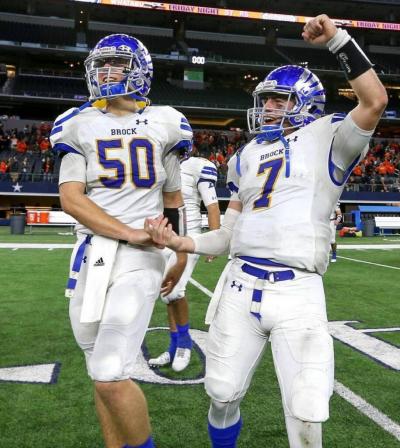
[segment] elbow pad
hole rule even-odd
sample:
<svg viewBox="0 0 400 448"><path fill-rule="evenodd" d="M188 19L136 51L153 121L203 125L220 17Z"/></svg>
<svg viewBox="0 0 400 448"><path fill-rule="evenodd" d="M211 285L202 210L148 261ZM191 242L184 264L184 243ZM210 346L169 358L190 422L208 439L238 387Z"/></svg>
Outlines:
<svg viewBox="0 0 400 448"><path fill-rule="evenodd" d="M186 217L186 210L184 205L177 208L164 208L164 217L168 218L168 222L172 225L172 228L175 233L180 236L185 236L187 232Z"/></svg>
<svg viewBox="0 0 400 448"><path fill-rule="evenodd" d="M194 242L194 253L202 255L210 255L215 256L228 253L233 230L235 224L240 212L231 208L228 208L224 216L223 223L219 229L196 235L191 236Z"/></svg>

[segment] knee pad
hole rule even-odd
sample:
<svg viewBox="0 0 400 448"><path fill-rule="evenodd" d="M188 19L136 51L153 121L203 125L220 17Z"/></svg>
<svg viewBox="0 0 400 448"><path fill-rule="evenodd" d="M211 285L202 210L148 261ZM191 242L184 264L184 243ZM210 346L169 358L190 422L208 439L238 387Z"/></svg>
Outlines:
<svg viewBox="0 0 400 448"><path fill-rule="evenodd" d="M123 364L121 356L117 353L113 354L108 354L107 356L103 356L94 354L88 361L88 371L89 375L93 380L103 382L121 381L122 380L128 379L128 375L124 375L123 368Z"/></svg>
<svg viewBox="0 0 400 448"><path fill-rule="evenodd" d="M218 402L226 403L232 401L235 394L235 391L233 385L226 381L211 377L206 376L205 381L205 387L206 391L210 398Z"/></svg>
<svg viewBox="0 0 400 448"><path fill-rule="evenodd" d="M180 291L176 292L172 291L169 295L165 296L161 296L161 300L167 305L173 302L178 301L184 298L185 296L185 291Z"/></svg>
<svg viewBox="0 0 400 448"><path fill-rule="evenodd" d="M332 391L331 391L329 375L327 371L320 369L305 368L295 376L293 383L290 403L288 403L290 411L295 418L307 422L323 422L329 419L329 402Z"/></svg>
<svg viewBox="0 0 400 448"><path fill-rule="evenodd" d="M128 342L125 336L115 331L108 331L103 333L102 336L98 338L94 351L88 361L88 370L89 374L93 380L104 382L117 381L130 378L126 371L126 347Z"/></svg>

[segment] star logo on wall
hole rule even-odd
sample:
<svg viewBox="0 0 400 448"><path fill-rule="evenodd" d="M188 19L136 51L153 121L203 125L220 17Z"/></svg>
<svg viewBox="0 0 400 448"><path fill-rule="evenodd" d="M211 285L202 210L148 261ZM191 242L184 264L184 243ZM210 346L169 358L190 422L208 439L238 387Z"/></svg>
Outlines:
<svg viewBox="0 0 400 448"><path fill-rule="evenodd" d="M21 185L17 182L16 184L12 185L12 187L15 193L16 192L21 192L21 191L23 187L22 185Z"/></svg>

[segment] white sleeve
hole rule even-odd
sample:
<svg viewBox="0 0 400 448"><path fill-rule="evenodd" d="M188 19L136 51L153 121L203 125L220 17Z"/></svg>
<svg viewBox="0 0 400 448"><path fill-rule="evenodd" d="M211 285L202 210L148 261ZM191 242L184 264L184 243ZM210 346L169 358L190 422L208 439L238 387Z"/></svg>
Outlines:
<svg viewBox="0 0 400 448"><path fill-rule="evenodd" d="M209 255L216 256L228 253L233 230L235 224L240 212L228 207L224 216L224 220L219 229L214 230L197 235L193 235L189 238L192 238L194 242L194 253L202 255Z"/></svg>
<svg viewBox="0 0 400 448"><path fill-rule="evenodd" d="M343 171L346 171L356 158L368 151L368 144L374 130L363 130L358 127L353 120L350 112L337 128L334 134L334 139L332 147L332 161L336 167Z"/></svg>
<svg viewBox="0 0 400 448"><path fill-rule="evenodd" d="M167 177L166 181L163 187L163 191L170 192L177 191L181 189L181 184L180 165L178 155L176 152L169 152L164 158L164 167L166 171Z"/></svg>
<svg viewBox="0 0 400 448"><path fill-rule="evenodd" d="M201 196L203 202L206 207L214 203L218 203L217 195L214 183L210 181L206 182L202 182L198 183L198 190Z"/></svg>
<svg viewBox="0 0 400 448"><path fill-rule="evenodd" d="M62 159L60 168L59 181L59 185L63 184L62 183L75 181L80 182L86 184L86 160L82 155L73 153L67 153Z"/></svg>

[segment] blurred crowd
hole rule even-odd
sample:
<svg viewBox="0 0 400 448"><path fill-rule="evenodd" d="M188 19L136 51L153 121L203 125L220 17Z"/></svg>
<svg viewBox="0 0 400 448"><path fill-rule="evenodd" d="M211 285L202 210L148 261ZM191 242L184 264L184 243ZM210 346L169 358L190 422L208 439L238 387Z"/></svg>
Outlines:
<svg viewBox="0 0 400 448"><path fill-rule="evenodd" d="M51 124L43 122L39 124L26 125L22 130L14 129L5 130L0 122L0 180L10 180L14 183L20 181L56 181L59 173L55 173L55 155L51 149L49 137L51 129Z"/></svg>
<svg viewBox="0 0 400 448"><path fill-rule="evenodd" d="M51 124L43 122L39 124L26 125L23 129L5 129L0 121L0 181L5 180L14 182L37 181L57 182L60 162L60 158L52 152L49 139ZM371 140L369 150L366 157L353 169L345 189L355 191L388 192L400 192L400 144L394 140ZM235 152L250 140L249 134L241 130L219 131L199 130L194 132L194 150L198 155L208 159L214 163L218 170L218 186L224 186L226 181L227 165L229 160Z"/></svg>
<svg viewBox="0 0 400 448"><path fill-rule="evenodd" d="M194 132L194 152L200 156L206 158L211 161L216 165L218 172L218 186L225 186L228 165L228 162L238 149L249 141L248 134L242 131L231 131L227 132L221 131L211 131L203 130Z"/></svg>
<svg viewBox="0 0 400 448"><path fill-rule="evenodd" d="M400 144L395 141L383 141L377 142L371 139L370 148L366 156L353 170L346 186L348 190L357 191L386 192L400 192Z"/></svg>

